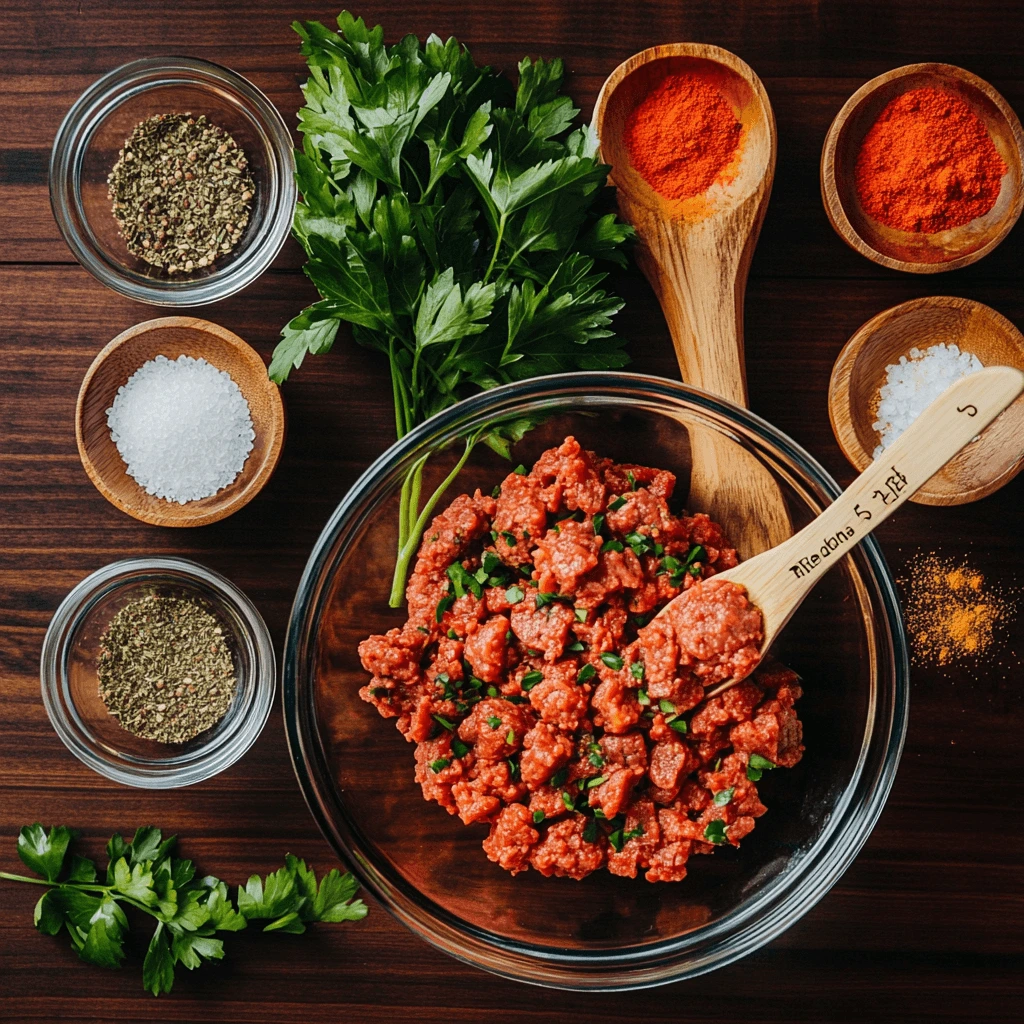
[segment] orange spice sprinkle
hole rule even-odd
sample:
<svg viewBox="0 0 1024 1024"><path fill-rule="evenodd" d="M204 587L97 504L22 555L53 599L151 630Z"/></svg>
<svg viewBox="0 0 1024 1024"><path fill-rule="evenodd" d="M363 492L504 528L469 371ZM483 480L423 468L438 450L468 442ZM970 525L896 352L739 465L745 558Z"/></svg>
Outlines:
<svg viewBox="0 0 1024 1024"><path fill-rule="evenodd" d="M945 666L953 662L984 654L993 644L995 627L1013 612L1013 604L985 586L984 574L964 564L957 565L951 560L930 554L911 561L906 619L915 662Z"/></svg>

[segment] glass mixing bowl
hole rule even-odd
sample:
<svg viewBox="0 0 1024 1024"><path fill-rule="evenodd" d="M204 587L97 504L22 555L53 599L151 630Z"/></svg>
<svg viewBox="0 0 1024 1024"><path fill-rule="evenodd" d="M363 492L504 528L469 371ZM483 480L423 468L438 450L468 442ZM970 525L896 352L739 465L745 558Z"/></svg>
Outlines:
<svg viewBox="0 0 1024 1024"><path fill-rule="evenodd" d="M65 117L54 140L49 173L51 206L60 231L78 261L105 285L137 301L168 306L194 306L218 301L244 288L268 268L289 235L296 198L292 139L284 120L266 96L243 77L219 65L189 57L152 57L125 64L102 77L79 98ZM159 113L205 114L211 123L224 128L245 152L256 187L249 222L234 250L208 267L172 276L129 253L112 214L107 178L127 137L140 121Z"/></svg>
<svg viewBox="0 0 1024 1024"><path fill-rule="evenodd" d="M696 975L738 959L779 935L827 893L856 855L874 826L892 784L907 727L908 673L906 641L893 582L876 542L870 537L816 587L773 647L780 659L803 676L805 695L799 705L807 751L797 768L767 773L760 788L768 812L739 846L689 860L690 875L680 884L653 884L597 872L580 882L526 872L514 878L487 859L480 846L488 827L466 825L425 800L413 778L413 747L356 692L367 680L355 650L360 639L402 624L406 613L388 607L402 479L412 463L429 453L424 494L444 478L463 452L461 437L485 423L534 415L545 419L514 448L513 463L529 463L568 434L602 455L673 470L680 477L677 495L687 494L690 430L711 430L752 455L777 481L796 529L804 525L839 493L836 483L803 449L757 416L681 384L655 377L595 372L539 378L485 392L436 416L388 450L366 471L338 507L317 543L301 581L289 627L283 674L286 726L295 767L308 804L327 838L377 898L419 936L464 961L518 980L569 989L621 989L653 985ZM487 492L509 472L509 464L480 444L440 504L477 487Z"/></svg>

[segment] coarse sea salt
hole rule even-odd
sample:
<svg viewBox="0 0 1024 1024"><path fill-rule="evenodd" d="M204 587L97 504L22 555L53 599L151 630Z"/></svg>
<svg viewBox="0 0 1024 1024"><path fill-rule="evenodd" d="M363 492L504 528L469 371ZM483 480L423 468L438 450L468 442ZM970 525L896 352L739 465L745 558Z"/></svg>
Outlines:
<svg viewBox="0 0 1024 1024"><path fill-rule="evenodd" d="M181 505L213 495L237 478L253 446L255 434L248 404L232 377L204 360L181 355L174 361L160 355L142 365L118 391L106 417L111 436L131 476L150 494Z"/></svg>
<svg viewBox="0 0 1024 1024"><path fill-rule="evenodd" d="M924 350L914 347L896 363L886 366L886 381L879 390L879 403L876 422L871 425L878 432L881 442L874 450L873 457L878 458L916 419L925 408L955 382L982 369L983 365L974 354L961 351L956 344L937 343Z"/></svg>

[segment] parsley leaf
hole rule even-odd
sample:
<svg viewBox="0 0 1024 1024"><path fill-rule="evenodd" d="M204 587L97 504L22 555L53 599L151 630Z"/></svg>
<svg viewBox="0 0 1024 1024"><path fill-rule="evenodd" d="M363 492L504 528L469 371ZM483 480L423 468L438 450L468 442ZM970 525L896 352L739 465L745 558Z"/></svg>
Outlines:
<svg viewBox="0 0 1024 1024"><path fill-rule="evenodd" d="M38 822L33 825L24 827L19 834L17 848L18 856L28 868L51 882L55 881L61 872L72 837L71 831L63 826L53 827L47 833Z"/></svg>
<svg viewBox="0 0 1024 1024"><path fill-rule="evenodd" d="M173 988L175 959L172 954L163 922L158 922L147 951L143 967L143 987L155 996L170 992Z"/></svg>
<svg viewBox="0 0 1024 1024"><path fill-rule="evenodd" d="M543 673L538 670L532 670L525 675L522 680L520 685L525 692L529 692L535 685L543 680Z"/></svg>
<svg viewBox="0 0 1024 1024"><path fill-rule="evenodd" d="M704 831L704 836L705 840L715 845L719 845L727 841L727 827L721 819L713 819L706 827Z"/></svg>
<svg viewBox="0 0 1024 1024"><path fill-rule="evenodd" d="M760 780L764 771L774 769L776 764L756 753L752 753L749 758L746 773L748 779L755 782Z"/></svg>

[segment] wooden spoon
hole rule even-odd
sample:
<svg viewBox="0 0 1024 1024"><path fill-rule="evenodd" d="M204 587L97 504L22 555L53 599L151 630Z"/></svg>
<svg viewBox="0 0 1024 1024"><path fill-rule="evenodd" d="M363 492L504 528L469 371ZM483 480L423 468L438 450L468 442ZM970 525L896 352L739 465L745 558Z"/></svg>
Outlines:
<svg viewBox="0 0 1024 1024"><path fill-rule="evenodd" d="M1024 372L1011 367L996 366L981 370L953 384L921 413L911 426L863 472L839 498L803 529L779 546L714 577L743 586L751 603L760 609L764 620L764 653L819 579L849 551L906 501L1024 391ZM739 682L742 677L727 680L705 696L715 696ZM663 615L681 600L681 596L668 603L658 615Z"/></svg>
<svg viewBox="0 0 1024 1024"><path fill-rule="evenodd" d="M746 278L772 186L776 153L775 121L764 87L750 67L729 51L710 45L681 43L654 47L637 54L616 68L605 82L595 105L594 118L603 160L611 166L621 216L635 228L638 238L636 260L653 286L665 314L684 381L744 407L748 404L743 349L743 306ZM624 137L626 123L633 110L668 74L696 73L715 87L730 102L744 130L737 160L726 172L726 183L715 183L704 194L681 201L668 200L653 190L631 165ZM791 535L791 524L781 491L768 470L741 446L715 432L690 423L692 466L688 506L717 520L745 559L777 545Z"/></svg>

